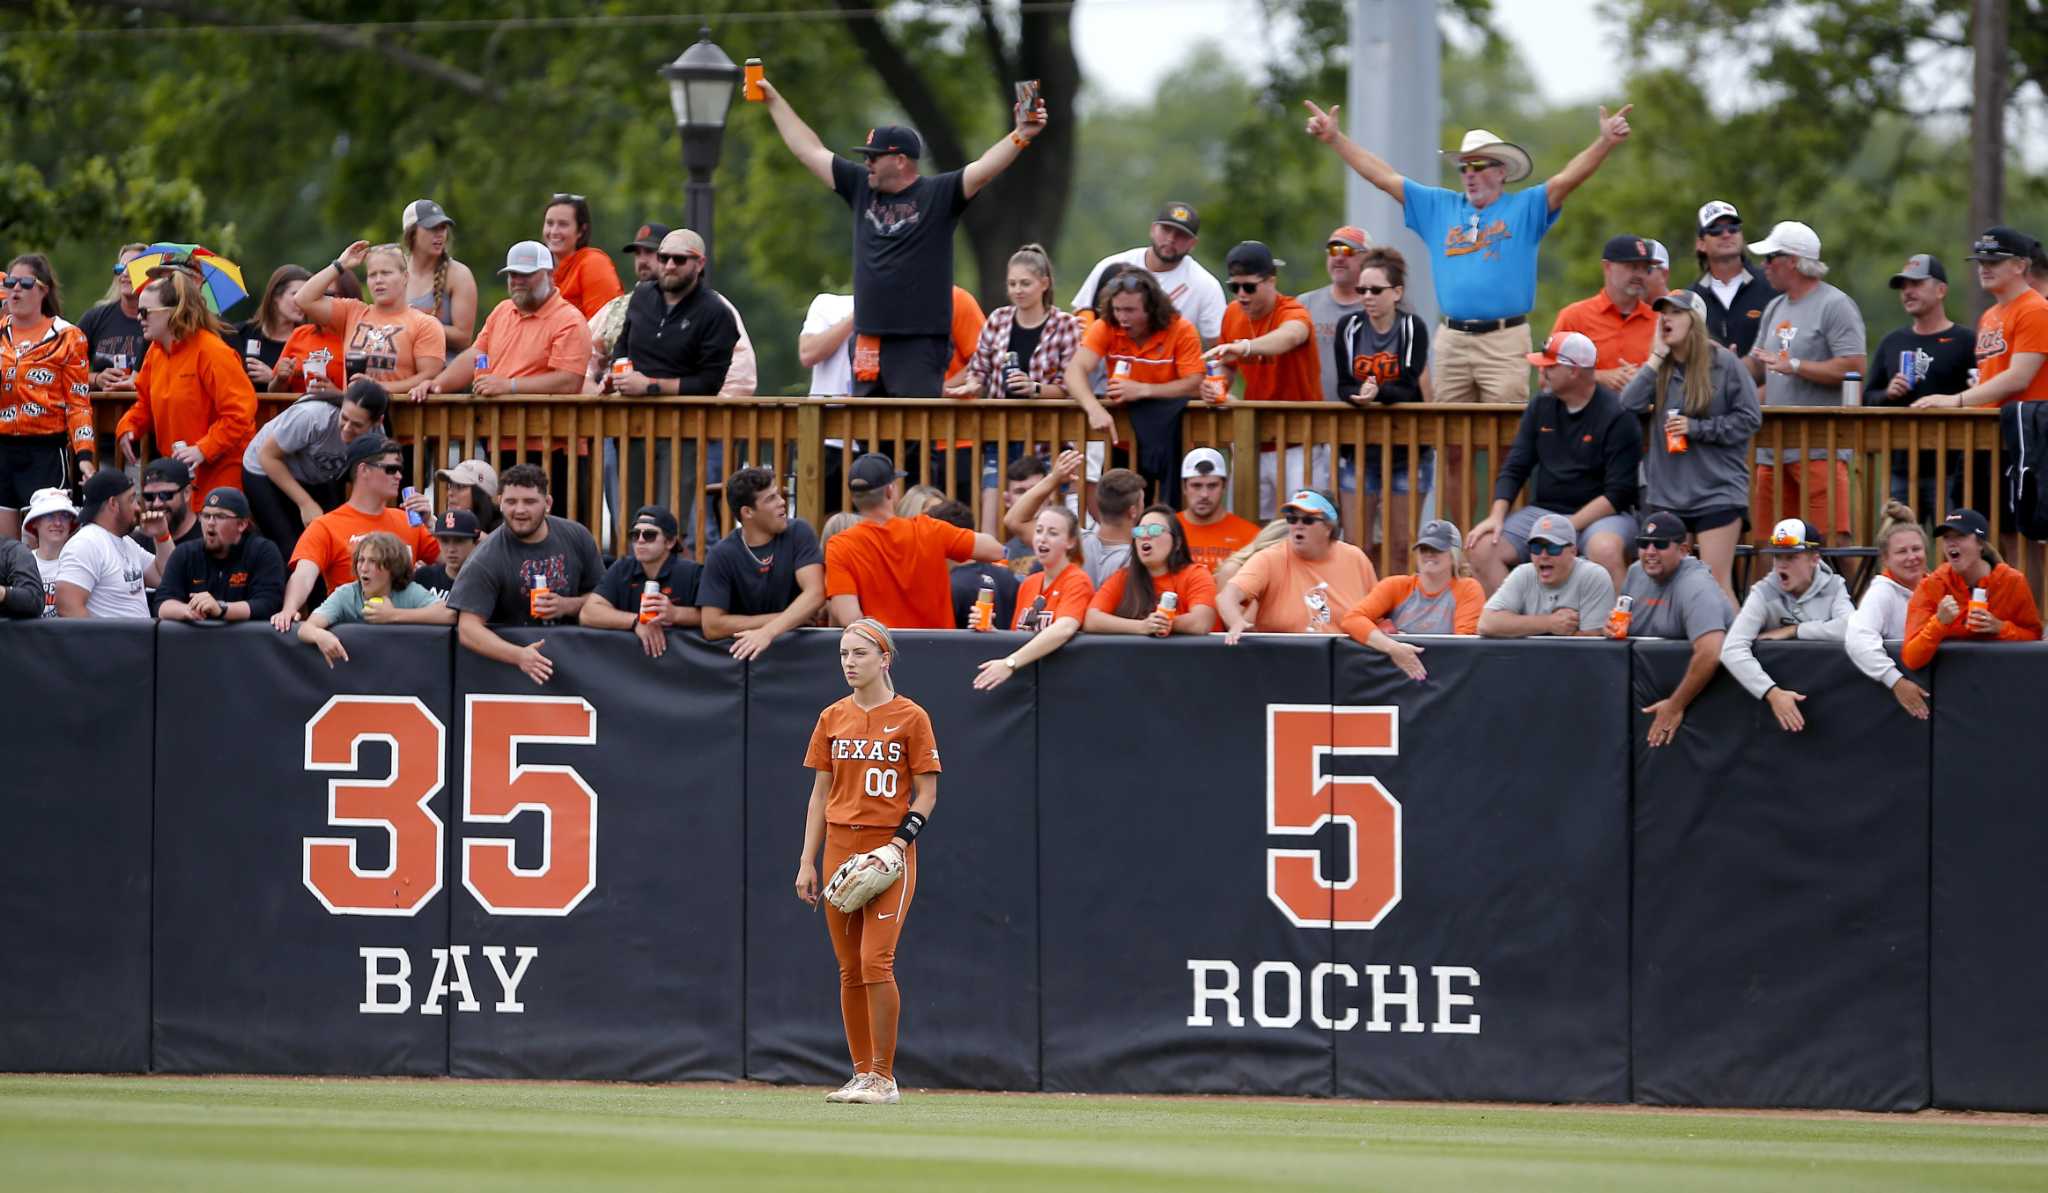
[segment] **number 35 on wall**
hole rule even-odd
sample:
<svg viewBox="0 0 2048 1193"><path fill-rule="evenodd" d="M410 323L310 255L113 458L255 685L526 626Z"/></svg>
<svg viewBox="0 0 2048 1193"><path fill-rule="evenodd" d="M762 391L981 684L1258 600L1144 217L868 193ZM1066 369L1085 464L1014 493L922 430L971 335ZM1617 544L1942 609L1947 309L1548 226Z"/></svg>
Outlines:
<svg viewBox="0 0 2048 1193"><path fill-rule="evenodd" d="M390 773L382 778L329 779L326 820L334 828L360 827L384 830L389 846L385 867L371 870L360 863L358 842L348 837L308 837L303 844L302 882L330 913L340 915L413 916L439 893L444 883L445 827L429 805L445 784L446 729L419 698L399 696L335 696L306 723L304 765L308 771L357 773L362 743L381 742L390 749ZM464 700L466 760L460 814L466 824L508 824L524 813L538 813L544 828L540 862L533 869L517 866L512 839L465 836L461 860L462 884L485 910L496 915L564 916L596 887L596 794L573 767L519 763L519 749L528 744L595 744L595 710L582 698L471 694Z"/></svg>

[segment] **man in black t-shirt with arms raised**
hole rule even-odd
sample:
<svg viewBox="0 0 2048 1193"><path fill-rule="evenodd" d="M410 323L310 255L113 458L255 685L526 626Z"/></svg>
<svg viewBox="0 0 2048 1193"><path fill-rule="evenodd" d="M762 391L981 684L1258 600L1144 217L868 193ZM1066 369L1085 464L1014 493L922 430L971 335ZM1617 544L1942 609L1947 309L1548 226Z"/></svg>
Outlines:
<svg viewBox="0 0 2048 1193"><path fill-rule="evenodd" d="M809 624L825 603L823 553L815 531L805 521L788 517L788 501L767 468L751 467L738 470L725 482L724 494L737 528L708 551L696 594L702 612L702 631L708 640L734 639L729 651L741 661L760 656L780 634Z"/></svg>
<svg viewBox="0 0 2048 1193"><path fill-rule="evenodd" d="M540 626L575 624L585 601L604 571L594 538L582 525L550 514L551 502L546 475L538 466L523 464L507 469L499 481L499 502L504 524L484 541L459 572L446 603L459 612L458 628L461 645L485 657L517 667L538 684L547 682L554 665L539 650L545 639L522 646L508 642L490 628L495 625Z"/></svg>
<svg viewBox="0 0 2048 1193"><path fill-rule="evenodd" d="M864 144L853 150L866 158L865 169L832 153L770 83L758 83L777 129L789 149L812 173L841 196L854 212L854 395L939 397L950 357L954 231L969 202L1016 158L1046 126L1043 102L1030 112L1017 111L1015 129L964 169L926 177L917 173L924 146L915 131L895 125L871 128Z"/></svg>

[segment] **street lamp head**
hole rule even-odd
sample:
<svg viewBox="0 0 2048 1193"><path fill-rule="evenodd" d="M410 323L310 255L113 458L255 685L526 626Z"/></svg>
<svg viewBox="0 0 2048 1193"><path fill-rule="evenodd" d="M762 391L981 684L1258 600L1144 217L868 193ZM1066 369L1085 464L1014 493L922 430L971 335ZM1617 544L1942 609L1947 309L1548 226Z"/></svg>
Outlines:
<svg viewBox="0 0 2048 1193"><path fill-rule="evenodd" d="M744 73L722 49L710 41L708 27L700 29L700 39L672 62L660 68L660 73L668 82L675 121L680 130L719 130L724 127L736 85Z"/></svg>

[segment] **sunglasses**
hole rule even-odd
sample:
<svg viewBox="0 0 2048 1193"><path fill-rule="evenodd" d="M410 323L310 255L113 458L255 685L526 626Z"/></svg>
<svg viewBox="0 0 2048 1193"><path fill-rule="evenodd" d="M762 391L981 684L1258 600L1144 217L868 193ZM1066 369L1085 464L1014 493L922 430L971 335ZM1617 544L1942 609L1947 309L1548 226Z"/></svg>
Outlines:
<svg viewBox="0 0 2048 1193"><path fill-rule="evenodd" d="M1324 519L1318 515L1302 513L1290 510L1285 512L1283 516L1287 525L1315 525L1323 523Z"/></svg>
<svg viewBox="0 0 2048 1193"><path fill-rule="evenodd" d="M1142 524L1132 528L1133 537L1137 539L1147 539L1170 534L1170 528L1163 524Z"/></svg>
<svg viewBox="0 0 2048 1193"><path fill-rule="evenodd" d="M1332 256L1347 257L1358 255L1359 250L1350 244L1338 242L1334 242L1326 245L1328 254Z"/></svg>
<svg viewBox="0 0 2048 1193"><path fill-rule="evenodd" d="M1787 254L1776 252L1772 252L1763 254L1761 259L1765 262L1771 262L1787 256Z"/></svg>
<svg viewBox="0 0 2048 1193"><path fill-rule="evenodd" d="M18 289L23 290L32 289L40 284L39 280L34 278L7 277L0 280L0 285L10 290Z"/></svg>
<svg viewBox="0 0 2048 1193"><path fill-rule="evenodd" d="M1778 548L1805 548L1809 545L1797 535L1789 534L1775 534L1770 541L1772 546Z"/></svg>
<svg viewBox="0 0 2048 1193"><path fill-rule="evenodd" d="M663 536L663 532L657 528L651 527L635 527L631 536L633 541L650 543L659 541Z"/></svg>
<svg viewBox="0 0 2048 1193"><path fill-rule="evenodd" d="M581 194L567 193L554 193L550 199L550 205L565 203L579 203L587 201L587 197Z"/></svg>
<svg viewBox="0 0 2048 1193"><path fill-rule="evenodd" d="M1264 283L1264 280L1251 282L1243 282L1233 281L1228 283L1229 288L1234 292L1240 294L1249 294L1257 292Z"/></svg>
<svg viewBox="0 0 2048 1193"><path fill-rule="evenodd" d="M1500 168L1501 162L1487 160L1489 161L1475 161L1461 162L1458 168L1461 175L1476 173L1489 169Z"/></svg>
<svg viewBox="0 0 2048 1193"><path fill-rule="evenodd" d="M1638 537L1635 541L1636 546L1640 549L1666 550L1672 546L1674 540L1666 538L1656 538Z"/></svg>
<svg viewBox="0 0 2048 1193"><path fill-rule="evenodd" d="M1109 282L1107 287L1111 292L1128 291L1142 291L1145 287L1144 280L1139 276L1127 273L1119 276Z"/></svg>
<svg viewBox="0 0 2048 1193"><path fill-rule="evenodd" d="M1739 222L1727 222L1725 223L1718 223L1706 229L1704 234L1710 236L1722 236L1739 234L1743 225Z"/></svg>
<svg viewBox="0 0 2048 1193"><path fill-rule="evenodd" d="M1559 556L1571 545L1552 542L1531 540L1528 545L1531 556Z"/></svg>
<svg viewBox="0 0 2048 1193"><path fill-rule="evenodd" d="M168 312L171 308L165 306L145 307L137 305L138 315L142 318L146 318L154 314Z"/></svg>
<svg viewBox="0 0 2048 1193"><path fill-rule="evenodd" d="M404 468L403 463L386 463L374 466L389 476L396 477L402 475Z"/></svg>
<svg viewBox="0 0 2048 1193"><path fill-rule="evenodd" d="M1397 287L1389 285L1385 286L1362 286L1358 287L1359 291L1364 294L1375 297L1388 292Z"/></svg>
<svg viewBox="0 0 2048 1193"><path fill-rule="evenodd" d="M700 254L690 253L674 254L657 252L657 259L664 264L680 264L692 260L701 259Z"/></svg>
<svg viewBox="0 0 2048 1193"><path fill-rule="evenodd" d="M178 495L182 490L177 488L170 489L144 490L141 495L144 502L148 504L168 504L175 500Z"/></svg>

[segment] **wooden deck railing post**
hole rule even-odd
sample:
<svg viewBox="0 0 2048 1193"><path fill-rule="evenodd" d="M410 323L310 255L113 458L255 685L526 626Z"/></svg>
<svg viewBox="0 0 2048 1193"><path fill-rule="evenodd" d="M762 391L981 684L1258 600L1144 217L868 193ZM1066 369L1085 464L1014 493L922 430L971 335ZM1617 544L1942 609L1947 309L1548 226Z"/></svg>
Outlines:
<svg viewBox="0 0 2048 1193"><path fill-rule="evenodd" d="M798 409L795 451L795 501L797 515L815 528L822 527L825 506L823 454L825 450L823 430L824 400L811 398L803 400Z"/></svg>
<svg viewBox="0 0 2048 1193"><path fill-rule="evenodd" d="M1232 450L1230 459L1232 510L1238 515L1254 521L1262 521L1259 505L1259 470L1260 420L1258 411L1244 405L1233 405L1230 409Z"/></svg>

